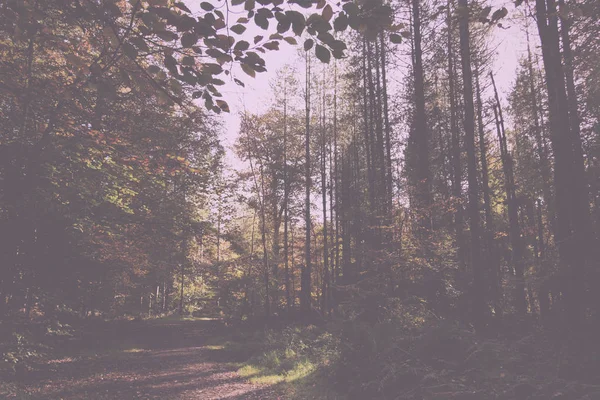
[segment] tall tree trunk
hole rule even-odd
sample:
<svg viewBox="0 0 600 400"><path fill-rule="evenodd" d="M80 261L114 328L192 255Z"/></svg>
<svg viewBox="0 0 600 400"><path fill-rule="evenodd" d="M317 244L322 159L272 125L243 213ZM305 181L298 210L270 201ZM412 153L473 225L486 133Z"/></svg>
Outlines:
<svg viewBox="0 0 600 400"><path fill-rule="evenodd" d="M323 271L322 294L321 302L322 308L322 312L326 315L328 314L329 300L329 286L330 282L329 259L328 239L327 220L327 175L326 171L327 165L326 136L326 101L325 78L325 70L324 70L322 90L321 125L321 180L322 202L323 245Z"/></svg>
<svg viewBox="0 0 600 400"><path fill-rule="evenodd" d="M413 132L415 136L413 142L416 148L415 178L416 182L416 190L415 197L417 202L418 224L421 231L420 235L423 240L425 233L431 228L429 215L431 203L429 162L429 133L426 120L424 71L422 57L422 43L420 8L420 0L412 0L412 8L414 56L413 72L414 76L414 89L415 103L414 126Z"/></svg>
<svg viewBox="0 0 600 400"><path fill-rule="evenodd" d="M468 191L468 209L471 244L471 266L473 273L472 304L474 326L479 330L485 328L486 311L485 294L484 296L485 285L483 271L481 263L480 242L479 192L477 174L477 158L475 148L475 128L474 124L475 116L473 96L473 90L469 25L469 14L468 0L458 0L460 43L463 83L465 142L465 147L467 155Z"/></svg>
<svg viewBox="0 0 600 400"><path fill-rule="evenodd" d="M265 291L265 300L264 304L265 312L265 316L269 317L271 313L270 292L269 261L266 234L266 221L265 198L264 174L262 161L259 167L260 179L260 186L256 177L256 173L252 159L253 159L253 153L250 149L248 153L249 162L260 209L261 237L263 256L263 271ZM249 131L248 133L248 139L252 140ZM258 161L261 158L256 157Z"/></svg>
<svg viewBox="0 0 600 400"><path fill-rule="evenodd" d="M527 312L527 305L525 294L524 266L523 261L524 246L521 236L521 230L519 220L512 158L508 150L507 141L502 110L493 74L490 71L490 77L492 82L496 104L494 106L494 114L496 122L497 132L501 154L501 158L505 179L505 190L507 198L507 202L509 221L509 237L511 242L512 252L512 258L511 262L515 272L515 307L518 313L522 315Z"/></svg>
<svg viewBox="0 0 600 400"><path fill-rule="evenodd" d="M590 209L589 186L587 181L580 125L581 121L578 108L578 99L574 76L574 59L570 36L571 20L559 12L561 24L562 53L565 66L565 75L571 137L573 149L573 159L574 179L572 183L574 187L572 193L573 199L572 212L576 238L575 239L577 250L584 253L588 261L597 260L600 256L597 247L597 240L590 217ZM558 0L560 8L565 6L564 0Z"/></svg>
<svg viewBox="0 0 600 400"><path fill-rule="evenodd" d="M340 263L340 258L339 227L340 223L339 212L339 185L338 152L338 127L337 123L338 118L337 109L337 90L338 80L337 61L334 66L334 94L333 105L334 109L333 116L333 159L334 167L333 176L331 183L334 192L330 194L333 203L330 208L332 213L335 211L335 221L334 244L335 248L334 253L334 270L332 282L335 284L339 275Z"/></svg>
<svg viewBox="0 0 600 400"><path fill-rule="evenodd" d="M283 128L284 150L284 198L283 202L284 212L284 272L286 303L288 311L292 308L292 302L290 290L289 254L288 234L289 216L289 190L287 158L288 149L287 116L287 76L284 80L284 92L283 115Z"/></svg>
<svg viewBox="0 0 600 400"><path fill-rule="evenodd" d="M548 214L548 218L551 228L554 229L555 221L555 215L551 187L551 171L548 156L542 135L542 125L540 122L540 113L542 112L538 100L533 63L532 54L530 46L529 33L528 28L526 32L527 40L527 46L529 83L529 87L533 112L534 124L534 135L536 143L536 150L540 165L540 172L542 180L542 189L544 201Z"/></svg>
<svg viewBox="0 0 600 400"><path fill-rule="evenodd" d="M462 202L462 180L463 174L462 170L460 137L458 128L456 111L455 86L454 52L452 43L453 31L451 5L451 1L447 2L447 14L448 36L447 44L448 60L449 99L450 103L450 123L452 147L453 180L452 185L452 192L454 199L456 211L454 217L455 232L457 251L457 261L462 270L466 270L466 247L463 227L464 215L464 210Z"/></svg>
<svg viewBox="0 0 600 400"><path fill-rule="evenodd" d="M311 69L309 52L306 52L306 81L305 104L306 108L305 115L305 228L306 232L305 239L305 264L301 276L301 307L303 311L308 313L311 308L311 275L312 271L311 260L311 246L310 242L311 236L311 213L310 208L311 178L310 133L310 111Z"/></svg>
<svg viewBox="0 0 600 400"><path fill-rule="evenodd" d="M296 305L296 285L294 255L294 247L295 249L294 242L295 244L294 237L294 228L293 219L290 222L290 235L291 243L290 250L291 266L290 271L291 279L291 304L293 309Z"/></svg>
<svg viewBox="0 0 600 400"><path fill-rule="evenodd" d="M393 180L392 159L391 150L392 146L391 141L391 130L389 118L388 96L387 89L387 80L386 49L383 31L380 35L381 57L382 87L382 95L384 119L385 138L386 156L386 171L387 177L386 181L387 187L387 206L391 211L393 204Z"/></svg>
<svg viewBox="0 0 600 400"><path fill-rule="evenodd" d="M183 254L181 263L180 276L181 281L180 290L179 315L184 315L184 289L185 269L185 265L187 261L187 239L183 239L182 248L182 252Z"/></svg>
<svg viewBox="0 0 600 400"><path fill-rule="evenodd" d="M585 249L582 248L588 239L582 237L582 227L574 224L572 212L578 215L577 202L573 199L581 197L576 191L580 188L573 184L581 181L581 170L574 165L573 143L569 118L569 104L565 88L564 72L561 58L558 27L558 14L555 0L536 0L536 19L542 46L542 51L548 96L549 116L549 124L554 157L554 172L556 219L555 240L558 250L563 280L567 314L573 327L580 327L584 318L584 306L582 296L584 288Z"/></svg>
<svg viewBox="0 0 600 400"><path fill-rule="evenodd" d="M272 256L270 261L271 275L270 279L271 293L271 306L276 312L279 302L279 272L280 250L280 236L283 208L279 207L277 196L273 196L272 201L273 223L272 240ZM274 176L273 179L272 192L277 194L278 181Z"/></svg>
<svg viewBox="0 0 600 400"><path fill-rule="evenodd" d="M260 187L262 200L260 198L261 220L261 236L263 251L264 284L265 286L265 302L264 304L266 317L270 317L271 313L270 288L269 263L266 233L266 223L265 200L264 173L262 163L260 166Z"/></svg>
<svg viewBox="0 0 600 400"><path fill-rule="evenodd" d="M500 263L496 253L494 240L495 230L491 208L491 200L489 184L489 176L487 158L487 152L484 127L483 122L483 107L481 97L480 78L480 71L476 62L476 81L477 114L480 154L482 172L482 183L485 217L485 234L489 268L491 281L492 297L496 316L501 316L500 303Z"/></svg>
<svg viewBox="0 0 600 400"><path fill-rule="evenodd" d="M218 195L219 196L218 203L217 229L216 237L217 245L217 263L219 263L221 259L221 230L222 208L222 194L220 191Z"/></svg>
<svg viewBox="0 0 600 400"><path fill-rule="evenodd" d="M376 39L374 42L375 52L374 58L375 76L375 83L373 101L373 113L375 114L376 128L377 158L378 176L377 174L378 186L378 202L377 225L380 231L378 235L380 240L376 243L379 247L382 243L383 237L381 231L382 225L386 225L389 219L388 214L390 210L386 205L387 201L387 183L385 146L384 135L384 125L382 113L383 110L382 99L380 55L379 43Z"/></svg>
<svg viewBox="0 0 600 400"><path fill-rule="evenodd" d="M372 66L371 61L373 57L370 41L366 41L366 74L368 93L365 99L365 105L368 105L367 111L370 123L365 130L368 136L371 158L371 177L369 183L369 197L370 201L369 208L369 224L370 228L368 234L369 241L371 245L376 241L373 229L377 224L376 219L379 211L378 192L378 170L379 165L378 120L376 116L376 105Z"/></svg>

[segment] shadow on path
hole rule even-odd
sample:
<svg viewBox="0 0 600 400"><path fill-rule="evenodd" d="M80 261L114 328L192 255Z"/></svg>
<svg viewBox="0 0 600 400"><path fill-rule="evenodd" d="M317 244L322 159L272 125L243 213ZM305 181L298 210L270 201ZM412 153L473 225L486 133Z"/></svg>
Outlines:
<svg viewBox="0 0 600 400"><path fill-rule="evenodd" d="M219 346L209 346L227 333L226 328L220 321L177 321L160 320L149 322L132 322L110 323L97 326L87 332L80 341L73 343L64 349L65 357L49 361L27 377L27 381L19 385L30 395L25 398L38 400L55 399L81 400L86 399L154 399L195 400L228 399L268 400L280 398L274 388L250 384L236 373L237 366L231 361L244 361Z"/></svg>

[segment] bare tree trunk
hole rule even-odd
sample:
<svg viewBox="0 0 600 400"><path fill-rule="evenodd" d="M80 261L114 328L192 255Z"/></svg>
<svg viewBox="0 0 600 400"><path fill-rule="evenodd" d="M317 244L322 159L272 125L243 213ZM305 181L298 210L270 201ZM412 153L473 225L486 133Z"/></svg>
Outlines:
<svg viewBox="0 0 600 400"><path fill-rule="evenodd" d="M265 197L264 178L263 167L261 163L260 170L261 190L262 196L262 200L260 201L261 215L261 235L263 251L264 284L265 284L265 314L268 318L271 313L270 290L269 265L268 252L266 234L266 226L265 201Z"/></svg>
<svg viewBox="0 0 600 400"><path fill-rule="evenodd" d="M496 253L494 240L495 230L491 208L491 200L489 184L489 176L487 158L487 152L484 128L483 123L483 115L480 84L480 72L476 64L476 81L477 115L481 164L482 168L482 182L485 216L485 234L489 268L490 272L492 295L492 299L494 306L496 316L500 316L502 312L500 308L500 288L501 284L500 279L500 260Z"/></svg>
<svg viewBox="0 0 600 400"><path fill-rule="evenodd" d="M490 76L494 90L496 103L494 107L494 111L500 148L501 152L501 157L505 179L505 190L507 198L507 203L509 219L509 234L512 250L512 265L515 271L515 304L517 312L522 315L527 312L527 304L525 296L525 287L523 257L524 249L519 221L512 158L508 150L503 117L502 110L493 75L490 71Z"/></svg>
<svg viewBox="0 0 600 400"><path fill-rule="evenodd" d="M555 0L536 0L536 19L542 45L542 51L548 96L549 116L549 124L554 157L554 173L556 216L555 242L557 245L563 278L567 314L573 327L580 327L584 318L584 307L582 295L584 290L585 249L581 247L587 242L582 227L573 221L572 212L579 216L582 211L577 209L580 186L573 184L580 181L581 169L575 167L573 148L574 144L569 119L569 104L565 88L565 81L560 49L558 26L558 14Z"/></svg>
<svg viewBox="0 0 600 400"><path fill-rule="evenodd" d="M283 125L284 147L284 206L284 258L285 278L284 276L285 283L286 305L289 312L292 306L292 301L290 293L289 255L288 242L289 207L289 185L288 178L287 155L288 149L287 140L288 142L287 133L287 79L284 78L284 98Z"/></svg>
<svg viewBox="0 0 600 400"><path fill-rule="evenodd" d="M452 154L453 174L452 191L454 199L456 211L454 217L455 231L457 251L457 261L462 270L466 270L466 250L463 226L464 220L464 210L462 202L462 179L461 150L459 133L456 112L455 85L454 53L452 42L453 31L451 7L451 2L448 0L447 7L448 41L447 40L448 62L449 96L450 106L450 123L452 146Z"/></svg>
<svg viewBox="0 0 600 400"><path fill-rule="evenodd" d="M368 81L368 69L366 61L368 57L367 46L367 40L363 38L362 68L363 98L363 112L364 134L367 168L368 187L369 199L369 209L372 213L375 201L375 177L373 165L374 164L373 160L375 156L372 150L373 146L371 136L369 129L372 125L374 121L370 117L369 97L367 91L371 86Z"/></svg>
<svg viewBox="0 0 600 400"><path fill-rule="evenodd" d="M325 69L324 71L322 88L321 125L321 180L322 202L323 244L323 270L322 293L321 303L322 307L322 312L327 316L329 304L329 286L330 282L329 259L327 220L327 180L326 167L327 163L326 140L326 114L325 110L326 106L325 77Z"/></svg>
<svg viewBox="0 0 600 400"><path fill-rule="evenodd" d="M301 281L301 308L307 314L311 309L311 275L312 271L311 260L311 246L310 242L311 236L311 215L310 206L311 180L310 133L310 108L311 72L310 57L307 51L306 56L306 81L305 104L306 108L305 123L305 190L305 228L306 232L305 239L305 264L302 270Z"/></svg>
<svg viewBox="0 0 600 400"><path fill-rule="evenodd" d="M185 264L187 261L187 240L184 237L182 247L183 258L181 262L180 277L181 280L180 291L179 314L182 315L184 314L184 290L185 268Z"/></svg>
<svg viewBox="0 0 600 400"><path fill-rule="evenodd" d="M414 119L414 142L416 146L416 159L415 170L417 211L418 215L421 239L424 239L425 232L431 228L429 215L431 203L429 162L429 133L426 119L424 71L422 57L422 43L420 8L420 0L412 0L412 6L414 57L413 69L414 79L415 112Z"/></svg>
<svg viewBox="0 0 600 400"><path fill-rule="evenodd" d="M338 152L337 141L338 137L337 124L337 85L338 81L337 70L337 61L334 66L334 87L333 110L333 154L330 154L330 163L333 162L333 172L330 166L330 211L331 215L330 219L335 226L333 234L334 256L334 265L332 279L332 283L335 284L339 275L339 214L338 216L339 208L338 177Z"/></svg>
<svg viewBox="0 0 600 400"><path fill-rule="evenodd" d="M480 252L480 237L479 196L477 164L477 158L475 148L475 128L474 124L475 114L474 108L470 42L468 0L458 0L459 16L460 45L463 83L465 137L465 145L467 156L468 185L469 183L468 196L469 201L468 208L471 242L471 267L473 272L472 305L474 326L479 330L485 328L486 313L485 294L484 296L485 285Z"/></svg>
<svg viewBox="0 0 600 400"><path fill-rule="evenodd" d="M393 201L393 173L391 149L392 149L391 138L391 129L389 117L388 95L387 90L387 76L386 53L385 41L383 31L380 35L381 57L382 87L382 95L384 119L385 140L386 154L386 168L387 178L386 182L387 186L387 203L390 210L392 209Z"/></svg>
<svg viewBox="0 0 600 400"><path fill-rule="evenodd" d="M526 31L527 37L528 69L529 77L529 86L533 111L534 123L534 135L536 143L536 148L540 166L540 173L543 181L542 186L543 196L548 215L548 219L552 230L554 230L555 220L555 214L550 184L551 182L551 171L545 144L542 137L542 125L540 122L540 107L538 101L533 64L532 54L530 46L529 31Z"/></svg>

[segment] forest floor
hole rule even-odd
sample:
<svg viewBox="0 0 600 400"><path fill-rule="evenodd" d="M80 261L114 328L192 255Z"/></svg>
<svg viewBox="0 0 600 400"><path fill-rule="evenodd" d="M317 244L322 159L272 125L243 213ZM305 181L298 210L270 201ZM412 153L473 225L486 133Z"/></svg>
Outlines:
<svg viewBox="0 0 600 400"><path fill-rule="evenodd" d="M200 319L159 319L144 321L128 321L96 323L85 327L84 333L66 341L56 354L61 357L50 357L12 382L0 382L0 399L42 400L61 399L77 400L82 399L159 399L208 400L213 399L250 400L287 398L280 395L281 389L273 385L252 383L247 375L243 377L236 370L252 355L248 352L228 350L225 341L229 329L220 320Z"/></svg>

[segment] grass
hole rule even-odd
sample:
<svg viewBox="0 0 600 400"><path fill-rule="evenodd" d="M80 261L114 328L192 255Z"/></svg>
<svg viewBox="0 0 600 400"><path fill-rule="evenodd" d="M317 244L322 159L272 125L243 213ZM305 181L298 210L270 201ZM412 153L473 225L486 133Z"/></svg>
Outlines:
<svg viewBox="0 0 600 400"><path fill-rule="evenodd" d="M260 385L275 386L290 400L317 400L324 399L342 400L343 398L332 392L328 384L326 369L337 352L335 343L330 335L313 327L306 328L288 328L278 331L263 331L250 336L250 341L254 349L250 358L239 365L238 374L254 384ZM225 348L232 351L242 343L230 342Z"/></svg>
<svg viewBox="0 0 600 400"><path fill-rule="evenodd" d="M141 353L147 350L136 348L129 348L131 349L126 349L122 351L125 353Z"/></svg>
<svg viewBox="0 0 600 400"><path fill-rule="evenodd" d="M170 314L172 315L164 316L159 315L143 318L147 322L160 324L168 322L174 322L183 321L187 322L202 321L219 321L220 318L207 317L203 317L183 316L176 314Z"/></svg>
<svg viewBox="0 0 600 400"><path fill-rule="evenodd" d="M267 356L269 361L257 364L247 363L237 371L243 377L248 378L251 383L262 385L274 385L284 383L291 384L309 376L316 371L318 366L314 363L307 359L297 360L281 359ZM285 369L285 361L288 361L291 369Z"/></svg>

